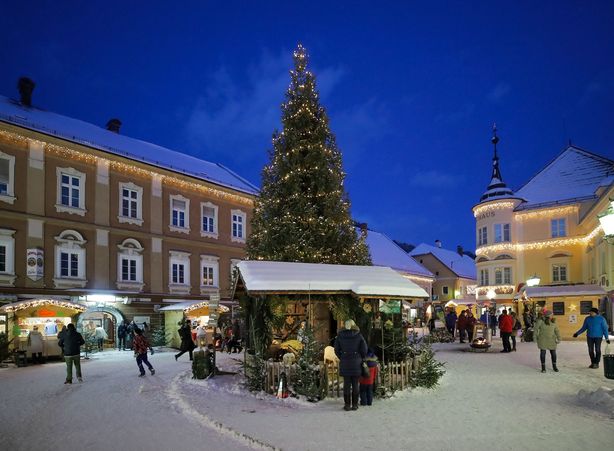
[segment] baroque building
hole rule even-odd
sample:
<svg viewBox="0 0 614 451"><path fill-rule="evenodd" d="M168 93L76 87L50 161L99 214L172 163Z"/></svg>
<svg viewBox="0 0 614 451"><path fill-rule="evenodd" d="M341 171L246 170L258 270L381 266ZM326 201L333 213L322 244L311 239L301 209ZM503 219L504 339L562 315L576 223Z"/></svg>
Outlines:
<svg viewBox="0 0 614 451"><path fill-rule="evenodd" d="M614 161L570 144L539 172L518 189L514 191L507 186L501 174L497 149L499 140L495 128L492 140L494 151L491 180L480 200L473 208L476 225L477 300L481 303L491 302L512 308L522 314L525 308L546 308L553 311L564 337L568 338L578 328L592 307L600 308L612 325L612 246L605 241L596 215L607 208L608 198L614 195Z"/></svg>
<svg viewBox="0 0 614 451"><path fill-rule="evenodd" d="M35 316L42 314L61 325L60 318L84 312L98 325L104 326L112 340L118 321L135 319L161 327L164 320L159 308L172 302L228 299L233 266L245 256L244 245L247 237L256 187L226 167L120 134L121 121L113 119L101 127L32 106L33 83L27 79L20 79L20 100L0 96L0 304L4 303L0 317L4 332L24 335L38 321Z"/></svg>

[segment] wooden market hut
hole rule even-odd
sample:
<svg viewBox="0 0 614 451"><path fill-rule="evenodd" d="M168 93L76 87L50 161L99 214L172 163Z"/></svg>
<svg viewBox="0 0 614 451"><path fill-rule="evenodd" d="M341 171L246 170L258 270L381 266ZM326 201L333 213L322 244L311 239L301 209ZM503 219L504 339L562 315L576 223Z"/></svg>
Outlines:
<svg viewBox="0 0 614 451"><path fill-rule="evenodd" d="M242 261L237 265L238 275L235 281L233 300L246 296L248 300L265 296L279 296L286 300L286 325L298 326L301 320L309 320L314 329L317 340L326 345L337 333L337 323L330 310L330 302L335 302L335 296L352 296L358 299L365 308L377 313L381 301L412 301L428 299L429 295L425 290L389 267L375 266L340 265L266 261Z"/></svg>

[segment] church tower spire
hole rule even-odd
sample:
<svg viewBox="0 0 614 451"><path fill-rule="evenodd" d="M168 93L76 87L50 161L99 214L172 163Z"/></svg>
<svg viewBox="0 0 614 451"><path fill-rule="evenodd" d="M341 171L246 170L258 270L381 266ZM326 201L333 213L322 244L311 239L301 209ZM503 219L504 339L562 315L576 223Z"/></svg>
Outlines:
<svg viewBox="0 0 614 451"><path fill-rule="evenodd" d="M495 200L500 198L513 197L515 193L510 189L509 189L503 180L499 166L499 159L497 151L497 145L499 141L496 124L493 124L493 136L491 140L494 148L493 164L491 180L487 188L487 190L481 197L480 202Z"/></svg>

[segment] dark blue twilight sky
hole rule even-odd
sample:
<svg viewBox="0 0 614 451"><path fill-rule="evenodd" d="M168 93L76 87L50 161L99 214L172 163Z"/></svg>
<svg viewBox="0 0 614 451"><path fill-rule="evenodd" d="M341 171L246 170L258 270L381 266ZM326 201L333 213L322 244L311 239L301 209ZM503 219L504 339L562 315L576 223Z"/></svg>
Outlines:
<svg viewBox="0 0 614 451"><path fill-rule="evenodd" d="M324 102L343 154L354 218L392 237L416 244L441 239L446 247L475 248L474 223L471 210L489 181L492 151L490 141L492 121L499 125L503 177L515 189L562 150L568 141L603 155L614 157L614 1L454 1L438 2L224 1L172 2L57 1L5 2L0 17L0 94L16 96L16 78L26 74L35 80L34 105L102 125L113 116L123 120L122 133L225 164L253 182L258 183L273 130L279 126L279 106L288 83L292 49L300 40L308 49Z"/></svg>

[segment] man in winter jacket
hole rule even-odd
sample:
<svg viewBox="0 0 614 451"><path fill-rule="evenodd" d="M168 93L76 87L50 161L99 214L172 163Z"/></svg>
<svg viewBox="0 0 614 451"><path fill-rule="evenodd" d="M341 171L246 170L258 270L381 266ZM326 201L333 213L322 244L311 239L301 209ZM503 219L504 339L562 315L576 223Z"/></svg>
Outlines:
<svg viewBox="0 0 614 451"><path fill-rule="evenodd" d="M65 384L72 384L72 366L75 365L76 374L78 381L82 383L82 376L80 362L80 348L85 342L82 335L76 331L74 324L71 323L67 325L66 333L60 338L58 345L64 350L64 356L67 367L67 374Z"/></svg>
<svg viewBox="0 0 614 451"><path fill-rule="evenodd" d="M499 327L504 348L501 352L510 353L512 350L510 342L510 338L512 333L514 324L514 320L511 315L508 315L506 309L504 309L501 314L498 321L499 323Z"/></svg>
<svg viewBox="0 0 614 451"><path fill-rule="evenodd" d="M126 344L127 326L124 320L118 327L117 335L118 337L118 350L125 350L126 348Z"/></svg>
<svg viewBox="0 0 614 451"><path fill-rule="evenodd" d="M446 327L449 333L454 337L454 333L456 325L457 319L457 315L454 309L455 308L450 308L448 312L445 317L445 321Z"/></svg>
<svg viewBox="0 0 614 451"><path fill-rule="evenodd" d="M585 318L583 325L573 336L575 338L587 330L587 342L589 354L591 361L589 368L599 368L599 365L601 357L601 347L602 339L605 338L607 344L610 343L607 323L604 317L599 314L599 310L596 308L591 308L589 316Z"/></svg>

